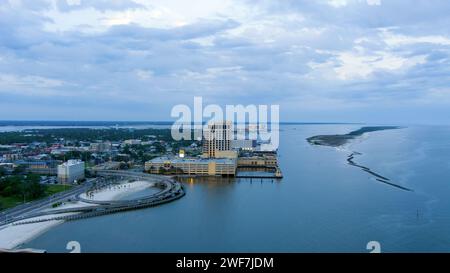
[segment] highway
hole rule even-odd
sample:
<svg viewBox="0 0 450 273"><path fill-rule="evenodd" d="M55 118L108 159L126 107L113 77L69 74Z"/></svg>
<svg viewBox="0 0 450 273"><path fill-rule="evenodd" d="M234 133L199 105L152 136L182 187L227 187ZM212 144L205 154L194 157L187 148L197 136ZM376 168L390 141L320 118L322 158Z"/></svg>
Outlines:
<svg viewBox="0 0 450 273"><path fill-rule="evenodd" d="M72 220L129 210L159 205L165 203L173 201L180 198L185 194L183 188L180 183L170 178L154 175L147 174L128 171L97 171L98 178L87 181L83 185L62 193L54 195L45 199L30 203L4 212L0 221L0 227L12 223L15 225L33 223L51 220ZM122 200L100 201L81 198L81 194L91 189L96 181L102 186L107 186L110 178L129 179L137 179L155 182L163 189L149 196L133 200ZM74 208L56 209L45 211L44 210L56 202L61 202L69 199L80 201L94 205ZM29 219L48 215L53 215L51 217L36 219ZM75 215L67 215L67 213L78 213Z"/></svg>
<svg viewBox="0 0 450 273"><path fill-rule="evenodd" d="M5 222L10 222L22 219L28 217L26 216L35 212L51 206L52 204L65 201L69 199L74 199L78 195L91 187L96 179L89 179L81 185L76 186L69 190L58 193L45 198L23 204L7 210L0 212L0 225Z"/></svg>

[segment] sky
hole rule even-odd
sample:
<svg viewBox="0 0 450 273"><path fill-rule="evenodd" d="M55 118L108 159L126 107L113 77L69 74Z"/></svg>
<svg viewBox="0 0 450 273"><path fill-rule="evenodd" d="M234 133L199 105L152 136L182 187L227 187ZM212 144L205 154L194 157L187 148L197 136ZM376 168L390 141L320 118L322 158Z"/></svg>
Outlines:
<svg viewBox="0 0 450 273"><path fill-rule="evenodd" d="M193 105L194 96L202 97L204 104L233 105L279 105L281 121L396 123L419 124L450 124L450 0L264 0L260 1L234 0L153 0L0 0L0 120L173 120L170 115L172 107L178 104Z"/></svg>

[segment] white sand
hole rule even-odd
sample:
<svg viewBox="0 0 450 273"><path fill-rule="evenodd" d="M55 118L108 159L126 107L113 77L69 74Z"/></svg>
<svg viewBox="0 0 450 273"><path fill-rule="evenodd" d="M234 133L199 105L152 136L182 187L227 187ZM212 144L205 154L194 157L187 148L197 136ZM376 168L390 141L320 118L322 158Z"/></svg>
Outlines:
<svg viewBox="0 0 450 273"><path fill-rule="evenodd" d="M121 199L123 197L129 194L143 190L154 185L154 183L146 181L134 181L136 182L124 183L126 184L117 185L106 188L94 193L92 197L89 197L84 193L80 195L81 198L93 200L98 201L105 201Z"/></svg>
<svg viewBox="0 0 450 273"><path fill-rule="evenodd" d="M0 227L0 249L12 249L32 240L33 239L46 232L53 227L65 222L60 220L50 220L43 222L14 226L10 224L10 225L4 227ZM146 181L137 181L129 183L121 184L121 186L113 186L109 189L107 188L95 193L93 198L88 198L85 193L80 196L83 198L90 199L99 201L116 200L129 194L143 190L154 185L154 183ZM94 204L90 204L82 202L71 202L69 203L65 203L56 208L45 209L44 211L50 211L54 209L72 208L88 206L97 206ZM57 214L43 216L27 219L25 220L46 219L58 216L62 216L74 214L74 213Z"/></svg>
<svg viewBox="0 0 450 273"><path fill-rule="evenodd" d="M90 206L96 206L96 204L92 204L79 201L75 202L70 202L64 203L61 205L55 208L50 208L42 210L43 211L49 211L62 209L71 208L87 207Z"/></svg>
<svg viewBox="0 0 450 273"><path fill-rule="evenodd" d="M10 224L4 227L0 227L0 248L7 249L12 249L17 247L35 238L44 233L53 227L64 222L65 221L59 220L49 220L49 221L20 225L15 225ZM65 216L70 215L75 213L64 213L66 214L50 215L26 219L26 221L30 220L34 220L49 219L58 216Z"/></svg>
<svg viewBox="0 0 450 273"><path fill-rule="evenodd" d="M8 249L12 249L26 242L27 242L45 232L51 228L63 222L64 221L46 221L48 222L43 222L31 224L14 226L9 225L9 226L1 230L0 231L0 248Z"/></svg>
<svg viewBox="0 0 450 273"><path fill-rule="evenodd" d="M0 227L0 248L7 249L12 249L17 247L35 238L44 233L53 227L59 225L65 221L59 220L50 220L43 222L13 226L12 224L5 226ZM93 204L89 204L81 202L72 202L68 203L65 203L60 206L56 208L46 209L42 211L50 211L56 209L71 208L87 206L96 206ZM55 214L36 217L24 220L22 221L50 219L59 216L65 216L74 214L76 213L65 213L63 214Z"/></svg>

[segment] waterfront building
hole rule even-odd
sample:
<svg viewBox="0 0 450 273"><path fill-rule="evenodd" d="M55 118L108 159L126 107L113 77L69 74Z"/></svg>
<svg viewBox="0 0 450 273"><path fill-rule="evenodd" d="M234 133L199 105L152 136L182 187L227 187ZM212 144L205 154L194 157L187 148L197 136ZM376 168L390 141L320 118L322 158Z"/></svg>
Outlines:
<svg viewBox="0 0 450 273"><path fill-rule="evenodd" d="M70 160L58 166L57 173L59 182L64 184L73 183L80 180L84 179L85 175L85 165L83 161L79 160Z"/></svg>
<svg viewBox="0 0 450 273"><path fill-rule="evenodd" d="M259 155L243 156L238 158L237 163L238 167L263 167L274 168L278 166L277 157L275 154L263 154Z"/></svg>
<svg viewBox="0 0 450 273"><path fill-rule="evenodd" d="M247 156L241 159L238 155L238 150L243 151L252 151L256 145L256 141L252 140L241 140L233 141L233 133L232 123L228 121L209 123L203 132L203 155L200 157L186 157L184 149L179 151L178 157L161 157L155 158L145 163L145 171L154 174L183 174L188 175L211 176L219 175L226 176L236 176L238 166L249 167L262 167L278 169L277 164L276 154L270 154L266 155L262 154L253 154L253 152L247 152Z"/></svg>
<svg viewBox="0 0 450 273"><path fill-rule="evenodd" d="M228 121L221 122L216 122L208 124L207 128L203 131L203 153L205 157L212 158L229 157L233 157L234 153L230 153L231 149L231 141L233 134L232 127L232 123Z"/></svg>
<svg viewBox="0 0 450 273"><path fill-rule="evenodd" d="M237 166L240 171L244 170L246 171L257 170L261 170L261 169L265 170L269 169L274 171L274 177L282 179L283 175L278 165L277 155L273 153L252 153L252 154L244 156L239 157L237 161Z"/></svg>
<svg viewBox="0 0 450 273"><path fill-rule="evenodd" d="M191 175L210 176L220 175L225 176L234 176L236 173L237 163L236 159L230 158L211 159L205 158L196 158L158 157L145 163L145 171L155 174L168 173L175 173Z"/></svg>

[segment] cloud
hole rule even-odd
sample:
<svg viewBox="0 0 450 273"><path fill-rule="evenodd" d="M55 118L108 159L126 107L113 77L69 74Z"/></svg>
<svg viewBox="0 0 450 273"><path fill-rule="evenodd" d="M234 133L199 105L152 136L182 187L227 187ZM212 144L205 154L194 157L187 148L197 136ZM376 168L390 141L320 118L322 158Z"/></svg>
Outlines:
<svg viewBox="0 0 450 273"><path fill-rule="evenodd" d="M56 5L59 10L63 12L69 12L75 10L85 9L92 8L104 12L110 10L117 11L131 9L144 9L145 7L144 5L136 3L135 1L129 0L56 0Z"/></svg>
<svg viewBox="0 0 450 273"><path fill-rule="evenodd" d="M381 5L381 0L367 0L367 4L370 5L374 5L378 6Z"/></svg>
<svg viewBox="0 0 450 273"><path fill-rule="evenodd" d="M424 44L434 44L442 46L450 46L450 38L442 35L420 36L411 36L393 33L389 31L383 31L381 37L387 45L394 47L421 43Z"/></svg>
<svg viewBox="0 0 450 273"><path fill-rule="evenodd" d="M381 5L381 0L329 0L328 3L330 5L337 8L346 6L351 4L364 2L368 5L371 6L377 6Z"/></svg>
<svg viewBox="0 0 450 273"><path fill-rule="evenodd" d="M47 9L51 7L51 1L49 0L4 0L0 1L0 9L24 9L34 11L41 11Z"/></svg>
<svg viewBox="0 0 450 273"><path fill-rule="evenodd" d="M337 67L334 68L335 73L339 79L344 80L359 78L366 78L379 71L388 72L395 72L408 70L416 65L425 63L426 56L416 56L409 58L398 56L388 52L380 51L382 52L375 52L369 55L366 55L362 52L345 52L339 53L337 59L339 63Z"/></svg>
<svg viewBox="0 0 450 273"><path fill-rule="evenodd" d="M23 76L23 77L15 75L9 74L0 74L0 80L1 86L5 88L25 86L27 87L48 88L58 87L63 85L63 82L59 80L46 78L38 76Z"/></svg>
<svg viewBox="0 0 450 273"><path fill-rule="evenodd" d="M450 5L447 1L435 0L431 6L429 1L417 0L414 5L402 0L378 1L373 0L295 1L262 0L256 4L252 1L217 0L189 2L172 0L136 1L22 1L1 1L0 9L0 114L21 117L26 115L5 110L15 106L29 112L29 117L37 117L42 113L51 117L48 105L64 105L52 113L68 116L77 109L82 110L86 118L102 116L109 119L167 119L172 106L179 103L189 103L194 95L203 96L205 103L228 104L281 104L282 117L287 120L299 120L316 117L327 120L354 118L356 113L379 122L384 118L378 110L382 107L391 109L389 113L395 113L395 104L401 104L403 111L414 117L418 112L410 109L431 109L432 105L450 106L447 96L450 79ZM421 120L433 120L430 114Z"/></svg>
<svg viewBox="0 0 450 273"><path fill-rule="evenodd" d="M237 27L239 24L232 20L203 20L193 24L167 29L149 28L140 26L135 24L119 25L110 27L108 31L98 36L98 37L106 39L119 39L124 38L127 40L141 41L168 40L182 40L193 39L213 35L225 30Z"/></svg>

